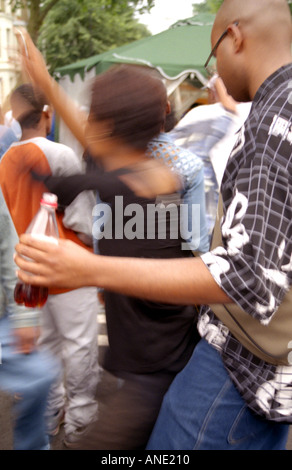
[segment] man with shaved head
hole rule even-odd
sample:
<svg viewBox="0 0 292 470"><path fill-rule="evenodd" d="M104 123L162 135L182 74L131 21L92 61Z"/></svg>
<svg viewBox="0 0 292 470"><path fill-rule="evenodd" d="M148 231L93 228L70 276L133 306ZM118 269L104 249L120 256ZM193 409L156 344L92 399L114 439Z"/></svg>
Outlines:
<svg viewBox="0 0 292 470"><path fill-rule="evenodd" d="M291 28L291 16L288 10L287 2L282 0L259 0L253 1L225 0L216 17L211 37L212 42L214 46L222 32L227 31L227 35L223 38L215 52L217 60L217 70L224 82L228 92L238 101L248 101L254 97L258 89L268 76L284 65L289 64L290 60Z"/></svg>
<svg viewBox="0 0 292 470"><path fill-rule="evenodd" d="M217 69L232 97L239 101L253 101L250 114L238 136L237 142L229 158L222 182L219 208L221 219L216 225L211 250L199 258L180 260L153 260L94 257L67 241L53 247L24 235L17 247L16 261L20 268L19 278L36 284L75 287L82 285L95 285L145 299L173 303L192 303L201 305L197 328L202 337L186 367L176 376L164 398L158 419L148 444L148 450L253 450L285 450L289 427L292 422L292 302L291 298L292 270L292 182L291 174L292 140L292 99L291 16L286 0L225 0L216 17L211 37L212 51L208 60L213 56L217 59ZM23 259L22 255L32 258L33 262Z"/></svg>

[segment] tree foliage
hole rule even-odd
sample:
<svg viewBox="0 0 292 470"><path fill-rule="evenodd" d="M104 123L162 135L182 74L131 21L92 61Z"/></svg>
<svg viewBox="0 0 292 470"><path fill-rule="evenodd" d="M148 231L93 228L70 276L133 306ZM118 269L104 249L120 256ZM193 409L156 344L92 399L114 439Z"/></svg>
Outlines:
<svg viewBox="0 0 292 470"><path fill-rule="evenodd" d="M27 29L35 43L37 41L40 29L48 15L55 6L62 4L63 0L8 0L14 10L18 8L24 8L28 10L29 17ZM149 10L153 7L155 0L103 0L95 2L98 4L102 3L105 10L115 9L118 5L121 9L126 8L131 8L138 11ZM85 11L87 7L87 0L73 0L78 3Z"/></svg>
<svg viewBox="0 0 292 470"><path fill-rule="evenodd" d="M192 5L195 11L195 12L200 13L207 13L205 12L212 13L216 13L223 2L223 0L206 0L201 3Z"/></svg>
<svg viewBox="0 0 292 470"><path fill-rule="evenodd" d="M92 55L102 53L111 48L119 46L150 35L146 27L138 22L134 17L135 9L129 2L118 1L109 3L108 1L100 0L61 0L51 10L48 14L44 23L40 30L38 41L38 46L44 55L52 73L58 67L86 58Z"/></svg>

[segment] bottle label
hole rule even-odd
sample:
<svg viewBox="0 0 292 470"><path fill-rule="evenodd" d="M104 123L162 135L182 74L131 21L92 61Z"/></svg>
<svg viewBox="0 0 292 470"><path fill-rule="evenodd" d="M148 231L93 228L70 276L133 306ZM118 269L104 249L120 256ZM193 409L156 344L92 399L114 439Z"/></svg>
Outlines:
<svg viewBox="0 0 292 470"><path fill-rule="evenodd" d="M52 243L57 245L58 243L58 239L52 236L49 236L41 234L32 234L34 233L30 234L32 237L38 240L47 242ZM29 257L22 255L22 258L28 261L32 261ZM29 273L27 272L27 274L31 274Z"/></svg>

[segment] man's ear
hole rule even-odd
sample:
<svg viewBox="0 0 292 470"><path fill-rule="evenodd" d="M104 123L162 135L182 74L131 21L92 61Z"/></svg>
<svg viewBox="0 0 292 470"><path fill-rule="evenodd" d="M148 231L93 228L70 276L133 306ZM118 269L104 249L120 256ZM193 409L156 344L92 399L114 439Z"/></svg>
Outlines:
<svg viewBox="0 0 292 470"><path fill-rule="evenodd" d="M45 105L43 109L43 113L46 119L46 131L48 135L51 132L53 116L53 112L52 108L48 105Z"/></svg>
<svg viewBox="0 0 292 470"><path fill-rule="evenodd" d="M43 113L44 113L46 117L51 117L51 116L53 112L50 106L48 105L44 105L43 109Z"/></svg>
<svg viewBox="0 0 292 470"><path fill-rule="evenodd" d="M167 101L166 108L166 114L170 114L171 112L171 105L170 101Z"/></svg>
<svg viewBox="0 0 292 470"><path fill-rule="evenodd" d="M235 52L236 53L240 52L241 49L243 44L243 38L242 31L239 24L237 23L233 23L228 26L228 33L232 39L234 44Z"/></svg>

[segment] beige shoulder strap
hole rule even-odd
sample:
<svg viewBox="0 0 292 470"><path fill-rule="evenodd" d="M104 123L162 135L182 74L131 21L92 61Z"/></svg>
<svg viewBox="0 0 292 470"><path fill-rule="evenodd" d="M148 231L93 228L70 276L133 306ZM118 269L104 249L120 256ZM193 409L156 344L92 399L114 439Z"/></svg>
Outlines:
<svg viewBox="0 0 292 470"><path fill-rule="evenodd" d="M289 354L292 348L292 289L290 289L277 311L268 325L265 326L245 312L237 305L233 303L224 305L220 304L211 304L210 307L217 317L227 326L230 331L241 343L245 347L256 356L265 361L277 365L292 365L292 352L289 359ZM213 249L218 246L222 246L220 221L223 214L223 207L221 195L219 196L218 212L214 229L211 247Z"/></svg>

